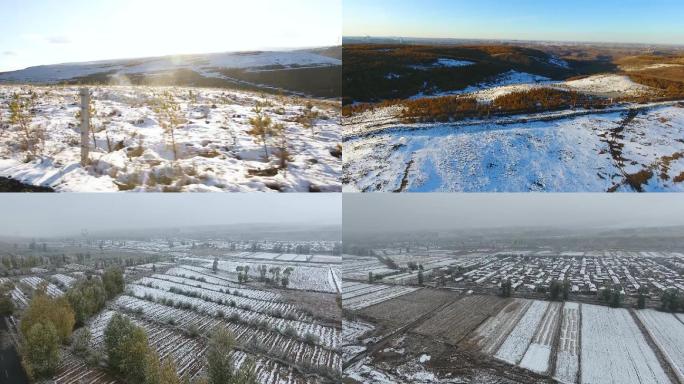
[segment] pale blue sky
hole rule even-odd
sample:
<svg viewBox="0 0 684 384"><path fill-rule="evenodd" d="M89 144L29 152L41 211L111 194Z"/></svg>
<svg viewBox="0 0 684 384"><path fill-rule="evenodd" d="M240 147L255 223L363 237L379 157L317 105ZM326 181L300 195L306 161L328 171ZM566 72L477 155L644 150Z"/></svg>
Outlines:
<svg viewBox="0 0 684 384"><path fill-rule="evenodd" d="M190 53L201 53L245 50L291 48L335 45L341 42L342 0L88 0L0 0L0 71L22 69L28 66L58 63Z"/></svg>
<svg viewBox="0 0 684 384"><path fill-rule="evenodd" d="M684 44L684 0L582 0L562 1L540 0L519 0L513 1L495 0L343 0L343 36L388 36L446 38L464 38L583 41Z"/></svg>

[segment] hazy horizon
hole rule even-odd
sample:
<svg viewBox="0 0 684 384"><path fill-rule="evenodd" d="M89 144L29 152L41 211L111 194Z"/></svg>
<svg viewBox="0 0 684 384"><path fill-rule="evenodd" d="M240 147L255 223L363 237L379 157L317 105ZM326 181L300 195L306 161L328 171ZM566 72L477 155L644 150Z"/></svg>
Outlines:
<svg viewBox="0 0 684 384"><path fill-rule="evenodd" d="M684 12L684 3L672 0L657 0L653 1L637 0L593 2L588 0L580 0L567 3L532 0L523 0L515 2L503 2L495 0L468 1L464 0L427 0L419 2L408 0L379 0L372 2L360 0L344 0L343 15L343 36L375 36L379 37L408 36L415 38L450 38L469 39L617 43L682 45L684 41L684 28L681 22L681 16Z"/></svg>
<svg viewBox="0 0 684 384"><path fill-rule="evenodd" d="M69 193L65 194L7 194L0 201L0 211L4 213L0 224L0 237L55 237L79 235L84 228L90 232L148 230L239 225L282 225L339 226L341 221L341 196L334 194L311 195L307 194L170 194L90 194Z"/></svg>
<svg viewBox="0 0 684 384"><path fill-rule="evenodd" d="M142 2L131 0L106 0L95 2L84 0L65 0L60 2L5 0L0 18L0 72L19 70L33 66L120 59L255 50L272 50L332 46L341 44L341 0L295 0L288 2L273 0L254 0L250 2L229 2L217 0L199 0L192 2L181 0L153 0Z"/></svg>
<svg viewBox="0 0 684 384"><path fill-rule="evenodd" d="M392 233L459 230L504 229L602 230L684 226L684 205L676 194L590 194L584 193L562 194L529 193L515 194L480 193L458 194L447 194L443 193L419 194L378 194L346 195L343 204L343 233Z"/></svg>
<svg viewBox="0 0 684 384"><path fill-rule="evenodd" d="M563 45L575 43L589 45L593 44L600 45L615 45L619 46L623 45L628 46L635 45L633 46L649 45L667 47L671 47L684 48L684 43L654 43L632 42L591 41L569 40L530 39L491 38L471 38L449 37L427 37L405 36L378 36L368 35L364 36L348 35L343 35L341 39L374 39L379 40L384 39L388 40L393 39L400 39L410 41L483 41L508 42L539 43L555 43ZM371 41L368 43L372 44L375 42Z"/></svg>

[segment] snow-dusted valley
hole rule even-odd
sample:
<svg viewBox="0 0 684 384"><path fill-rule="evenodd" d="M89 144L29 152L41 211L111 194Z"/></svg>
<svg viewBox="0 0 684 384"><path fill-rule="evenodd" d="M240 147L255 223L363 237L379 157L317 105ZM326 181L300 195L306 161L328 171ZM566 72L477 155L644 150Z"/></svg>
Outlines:
<svg viewBox="0 0 684 384"><path fill-rule="evenodd" d="M66 346L61 349L59 363L52 378L55 383L74 383L111 384L126 382L111 374L101 357L107 354L107 329L115 314L120 314L145 331L150 348L164 361L170 360L181 378L194 382L207 375L211 335L218 329L230 331L236 347L230 352L229 360L237 370L248 361L253 361L256 382L267 384L335 383L341 376L341 356L338 350L341 330L340 313L336 298L341 292L339 242L326 240L291 241L262 239L234 240L223 238L183 236L141 239L139 235L130 240L117 235L116 239L92 239L49 240L26 243L0 243L0 287L11 287L10 297L15 307L15 315L8 318L10 330L19 332L27 308L43 286L50 298L68 297L73 302L71 290L83 285L85 281L101 281L112 266L123 265L125 288L76 330L78 335L88 329L87 356L77 352L74 346Z"/></svg>
<svg viewBox="0 0 684 384"><path fill-rule="evenodd" d="M48 187L61 192L124 191L214 191L243 192L247 191L326 192L340 191L341 157L341 140L338 102L326 100L264 94L230 89L132 86L91 86L91 128L88 134L89 160L85 167L81 166L81 129L79 88L72 86L44 86L0 85L0 177L8 177L26 184Z"/></svg>
<svg viewBox="0 0 684 384"><path fill-rule="evenodd" d="M443 249L433 244L406 243L391 247L370 249L371 256L344 255L342 268L344 320L342 338L344 377L350 383L453 383L477 382L490 383L679 383L684 377L682 346L684 340L684 308L671 302L684 293L684 256L681 252L649 251L553 251L541 250L497 252L485 249L476 252Z"/></svg>
<svg viewBox="0 0 684 384"><path fill-rule="evenodd" d="M564 59L543 50L487 46L479 47L415 48L417 59L402 51L381 53L397 61L383 63L394 76L376 82L356 83L355 72L363 73L363 62L353 62L348 81L353 92L345 101L343 124L343 191L424 192L434 191L449 192L529 192L684 191L684 116L683 75L679 56L612 57L617 66L610 61ZM447 54L460 60L498 49L520 56L516 59L503 59L498 54L450 69L451 82L445 69L415 72L405 68L404 60L423 60L431 54ZM369 45L351 48L368 53L375 48ZM581 73L589 65L607 69ZM580 52L593 52L583 47Z"/></svg>

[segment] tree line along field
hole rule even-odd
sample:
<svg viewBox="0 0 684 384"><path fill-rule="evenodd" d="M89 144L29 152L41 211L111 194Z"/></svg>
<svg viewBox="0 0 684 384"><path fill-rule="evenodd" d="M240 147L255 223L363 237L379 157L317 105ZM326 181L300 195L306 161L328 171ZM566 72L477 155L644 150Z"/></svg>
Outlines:
<svg viewBox="0 0 684 384"><path fill-rule="evenodd" d="M546 301L488 296L456 295L452 294L446 305L435 305L431 309L407 307L402 296L374 305L383 308L374 312L372 305L354 313L357 332L352 332L344 342L351 355L345 359L355 362L347 366L344 375L354 383L368 377L395 374L403 370L412 370L423 377L429 373L433 378L427 382L447 382L450 377L468 377L476 367L486 367L493 371L504 370L498 361L530 373L530 378L519 381L511 373L510 382L528 382L533 377L540 382L547 380L564 383L676 383L682 378L682 344L684 332L684 319L681 315L649 309L627 309L570 302ZM420 347L395 350L398 361L413 361L423 356L422 364L402 364L398 371L392 370L384 361L383 353L391 343L410 337ZM450 353L439 348L440 343L446 343L469 357L460 356L467 361L478 355L473 367L464 368L446 356ZM401 316L381 316L392 307L405 311ZM424 287L424 301L440 292ZM388 344L384 344L383 337L399 329ZM411 319L403 323L389 320L396 317ZM366 360L354 360L355 354L362 356ZM386 329L379 335L373 328ZM424 362L427 355L434 363ZM417 310L413 317L406 312ZM419 319L406 328L406 323ZM452 363L442 363L442 358Z"/></svg>
<svg viewBox="0 0 684 384"><path fill-rule="evenodd" d="M35 298L42 295L56 303L81 297L87 304L93 297L83 289L95 289L103 271L97 269L107 259L102 256L116 249L145 255L125 268L126 288L91 309L90 304L75 305L77 328L60 349L58 362L47 376L57 383L89 382L100 384L107 383L136 382L124 372L117 371L107 364L110 351L105 335L114 315L121 315L145 333L150 352L165 371L171 370L182 380L200 384L212 374L209 363L216 330L228 331L233 342L227 358L235 372L253 372L255 383L334 383L341 375L340 335L341 329L337 296L342 288L337 267L340 258L331 255L334 242L268 242L193 241L164 239L160 240L121 240L88 241L78 245L71 240L36 244L37 254L78 250L84 254L82 263L45 263L47 256L35 256L39 266L24 270L15 269L21 257L8 259L10 276L0 278L0 308L4 308L5 299L13 305L12 325L18 330L34 306ZM228 248L291 247L294 253L306 248L306 254L233 251L234 255L201 259L192 254L210 243L223 244ZM187 264L172 261L168 258L154 259L149 256L168 249ZM327 250L328 255L310 253L312 249ZM124 259L108 260L115 266Z"/></svg>
<svg viewBox="0 0 684 384"><path fill-rule="evenodd" d="M88 137L89 158L85 167L80 164L81 126L79 88L71 86L3 86L0 91L0 176L9 177L27 184L47 187L62 191L338 191L341 158L338 105L333 101L220 89L163 87L97 86L91 88L91 122Z"/></svg>

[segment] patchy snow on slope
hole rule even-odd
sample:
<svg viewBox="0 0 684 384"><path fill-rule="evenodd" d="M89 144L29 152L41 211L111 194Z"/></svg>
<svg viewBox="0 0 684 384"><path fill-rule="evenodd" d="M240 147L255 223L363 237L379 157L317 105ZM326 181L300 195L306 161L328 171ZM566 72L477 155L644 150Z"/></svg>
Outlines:
<svg viewBox="0 0 684 384"><path fill-rule="evenodd" d="M581 93L603 96L623 96L628 95L635 96L649 91L649 87L633 82L628 76L612 74L595 75L577 80L567 81L559 85Z"/></svg>
<svg viewBox="0 0 684 384"><path fill-rule="evenodd" d="M488 88L499 87L512 85L546 83L551 80L547 77L511 70L494 77L492 80L476 84L476 85L467 87L467 88L461 91L461 93L471 93L487 89Z"/></svg>
<svg viewBox="0 0 684 384"><path fill-rule="evenodd" d="M465 60L460 60L449 58L438 58L435 62L429 65L410 65L409 67L416 70L420 70L424 71L436 68L454 68L467 66L475 64L474 62Z"/></svg>
<svg viewBox="0 0 684 384"><path fill-rule="evenodd" d="M333 156L340 141L339 113L332 103L316 102L312 110L318 112L311 128L305 128L298 120L305 112L306 99L257 95L253 93L228 90L154 87L98 87L92 89L92 99L96 114L92 121L97 130L89 135L90 166L80 166L80 123L76 116L79 108L77 87L36 87L0 86L0 121L8 121L10 113L7 106L14 93L25 95L32 89L37 96L32 125L45 131L32 159L22 145L25 136L17 126L9 126L0 132L0 176L13 178L28 184L48 186L60 191L184 191L340 191L341 158ZM249 119L255 116L254 106L262 104L264 112L275 123L282 124L290 159L286 170L276 171L282 136L267 136L266 151L260 137L249 134L251 127ZM159 115L153 111L163 92L168 92L179 108L179 116L185 120L174 132L177 155L175 159L170 133L160 126Z"/></svg>
<svg viewBox="0 0 684 384"><path fill-rule="evenodd" d="M563 68L568 69L570 69L570 66L568 62L556 56L551 55L553 56L550 56L548 62L553 65Z"/></svg>
<svg viewBox="0 0 684 384"><path fill-rule="evenodd" d="M658 64L642 65L631 65L621 66L620 69L630 72L637 71L656 69L669 68L673 68L684 67L684 64L664 63L656 63Z"/></svg>
<svg viewBox="0 0 684 384"><path fill-rule="evenodd" d="M459 60L448 58L439 58L434 65L434 66L441 67L447 67L451 68L456 67L460 67L472 65L474 64L474 62L465 60Z"/></svg>
<svg viewBox="0 0 684 384"><path fill-rule="evenodd" d="M347 138L343 145L344 158L343 175L343 191L474 192L504 192L551 191L603 192L617 185L617 191L633 191L625 181L625 175L647 170L653 173L643 186L643 191L684 191L684 158L677 154L684 151L684 108L676 106L661 106L645 109L626 125L621 132L616 131L626 119L627 112L595 113L541 121L500 124L481 122L461 125L437 124L408 125L397 123L386 125L376 133Z"/></svg>

